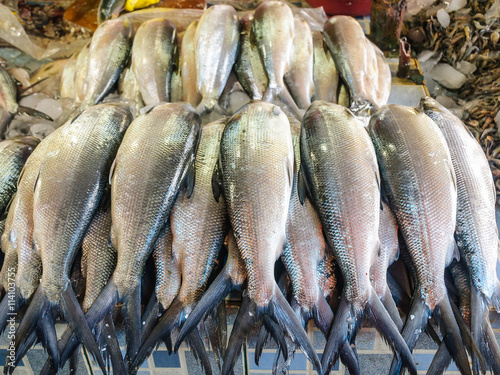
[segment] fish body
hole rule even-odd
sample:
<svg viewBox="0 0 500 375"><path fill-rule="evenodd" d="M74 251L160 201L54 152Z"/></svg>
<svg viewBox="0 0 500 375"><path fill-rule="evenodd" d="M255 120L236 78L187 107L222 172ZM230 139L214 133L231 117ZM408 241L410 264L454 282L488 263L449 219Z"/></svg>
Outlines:
<svg viewBox="0 0 500 375"><path fill-rule="evenodd" d="M438 125L448 145L457 181L458 205L455 236L458 247L467 264L474 285L487 299L491 299L497 286L496 265L498 246L498 233L495 216L495 188L488 161L481 147L462 122L441 105L431 98L423 98L419 107Z"/></svg>
<svg viewBox="0 0 500 375"><path fill-rule="evenodd" d="M100 25L93 36L88 54L88 65L84 89L84 96L81 107L86 108L101 102L115 84L128 61L131 44L132 30L131 24L126 20L117 19L107 21Z"/></svg>
<svg viewBox="0 0 500 375"><path fill-rule="evenodd" d="M337 94L339 82L339 73L331 55L324 41L322 31L312 31L313 43L313 69L314 91L312 98L312 100L322 100L333 103L338 103Z"/></svg>
<svg viewBox="0 0 500 375"><path fill-rule="evenodd" d="M255 43L252 29L252 25L254 17L253 14L248 14L240 20L241 29L240 38L240 52L237 57L234 68L239 81L252 100L260 100L262 99L268 83L268 80L259 51Z"/></svg>
<svg viewBox="0 0 500 375"><path fill-rule="evenodd" d="M235 61L238 49L240 32L239 27L239 20L235 9L229 5L214 5L204 12L198 23L195 36L195 52L197 89L202 97L202 102L198 105L197 109L199 113L206 110L210 111L214 109L225 86Z"/></svg>
<svg viewBox="0 0 500 375"><path fill-rule="evenodd" d="M197 106L201 100L201 96L197 88L197 74L195 46L195 40L198 21L193 21L186 30L182 39L180 54L181 75L182 85L182 100L189 103L194 106Z"/></svg>
<svg viewBox="0 0 500 375"><path fill-rule="evenodd" d="M107 179L107 172L125 131L132 117L128 109L113 105L103 105L94 107L84 112L69 126L64 126L56 139L49 144L46 156L40 167L35 187L33 201L33 240L36 247L40 252L44 271L41 284L45 289L49 302L59 303L62 291L66 289L73 259L101 199ZM53 193L58 191L58 199L54 200Z"/></svg>
<svg viewBox="0 0 500 375"><path fill-rule="evenodd" d="M145 104L148 105L156 104L160 102L170 102L171 98L171 88L170 84L174 66L174 57L176 53L177 45L177 33L175 25L168 20L157 18L145 22L140 26L135 35L132 50L132 68L138 84Z"/></svg>
<svg viewBox="0 0 500 375"><path fill-rule="evenodd" d="M86 279L85 297L82 306L84 313L88 310L104 287L113 273L116 263L117 255L116 251L108 242L111 225L111 209L109 204L100 206L94 215L82 242L82 273Z"/></svg>
<svg viewBox="0 0 500 375"><path fill-rule="evenodd" d="M314 93L313 64L313 42L311 30L307 22L303 19L299 17L294 17L294 27L293 50L291 57L289 71L285 73L285 81L289 89L292 96L300 109L307 109L311 103L311 98Z"/></svg>
<svg viewBox="0 0 500 375"><path fill-rule="evenodd" d="M325 236L344 277L344 289L342 299L329 335L322 361L324 371L328 371L335 361L340 350L353 334L349 325L354 323L367 307L368 316L389 342L395 351L399 352L412 373L416 373L415 364L407 347L396 326L385 309L371 286L369 276L371 266L380 248L378 232L380 211L380 182L375 151L368 135L361 122L345 107L316 100L307 111L302 122L301 143L300 151L301 155L302 181L299 188L299 195L303 201L305 185L321 219ZM351 186L363 186L363 194L354 193Z"/></svg>
<svg viewBox="0 0 500 375"><path fill-rule="evenodd" d="M130 68L125 68L121 74L120 78L118 82L118 91L120 95L123 99L133 101L134 106L136 115L139 114L139 110L144 106L144 104L137 80L133 72Z"/></svg>
<svg viewBox="0 0 500 375"><path fill-rule="evenodd" d="M379 107L385 104L390 90L390 71L385 61L380 55L379 49L366 38L360 25L354 18L347 16L333 16L325 23L323 36L342 78L349 89L351 108L358 110L368 106L375 105Z"/></svg>
<svg viewBox="0 0 500 375"><path fill-rule="evenodd" d="M216 201L213 196L212 189L212 174L218 158L220 140L225 124L224 122L216 122L204 126L196 156L195 168L196 178L196 185L191 197L185 192L180 195L172 210L171 217L171 225L173 238L172 249L173 254L178 260L182 275L182 284L179 294L179 298L186 306L188 312L201 297L226 235L227 227L227 215L225 205L223 200Z"/></svg>

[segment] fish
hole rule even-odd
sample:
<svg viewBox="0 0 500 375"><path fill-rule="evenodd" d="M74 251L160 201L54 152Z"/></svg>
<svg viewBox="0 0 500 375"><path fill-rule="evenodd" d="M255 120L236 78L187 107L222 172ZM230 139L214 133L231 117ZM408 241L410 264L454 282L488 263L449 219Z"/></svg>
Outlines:
<svg viewBox="0 0 500 375"><path fill-rule="evenodd" d="M171 102L178 102L182 101L183 90L182 83L182 75L180 61L179 51L178 48L174 57L174 64L172 76L171 81Z"/></svg>
<svg viewBox="0 0 500 375"><path fill-rule="evenodd" d="M322 32L317 30L314 31L312 31L313 45L313 70L314 92L312 97L312 101L317 100L321 100L333 103L338 103L337 94L339 86L339 73L331 55L324 41Z"/></svg>
<svg viewBox="0 0 500 375"><path fill-rule="evenodd" d="M126 132L111 169L111 201L112 223L110 237L112 246L116 249L118 254L117 265L112 277L86 314L88 324L91 328L102 319L119 300L128 306L126 310L127 350L128 365L130 365L140 346L140 308L132 308L140 302L139 287L144 266L168 217L180 189L185 186L190 193L194 187L194 160L200 134L200 119L190 104L183 103L169 103L156 106L134 120ZM76 346L70 331L65 336L63 347L66 359ZM136 152L139 143L144 152ZM144 209L134 209L139 203Z"/></svg>
<svg viewBox="0 0 500 375"><path fill-rule="evenodd" d="M290 94L284 83L284 75L290 68L293 48L294 28L295 26L293 14L289 6L285 2L271 0L263 2L256 8L252 25L252 31L268 77L268 84L263 96L262 100L269 102L282 102L296 118L301 119L302 114Z"/></svg>
<svg viewBox="0 0 500 375"><path fill-rule="evenodd" d="M39 143L40 139L30 136L19 136L0 142L0 212L5 212L6 208L17 188L18 179L21 174L27 160Z"/></svg>
<svg viewBox="0 0 500 375"><path fill-rule="evenodd" d="M88 62L90 46L90 42L84 46L78 53L75 68L74 84L75 96L75 103L80 104L83 100L85 96L86 85L86 81L88 68Z"/></svg>
<svg viewBox="0 0 500 375"><path fill-rule="evenodd" d="M286 223L293 180L293 146L288 118L276 105L264 102L251 102L238 111L227 123L222 136L218 166L214 178L214 194L217 200L223 195L240 254L246 266L248 281L248 296L241 308L229 340L228 347L224 355L223 375L230 372L238 355L233 349L240 346L254 320L262 316L266 316L276 321L281 330L288 333L321 373L319 360L302 326L278 287L274 278L274 264L281 254L286 241ZM246 315L245 311L255 311L255 315Z"/></svg>
<svg viewBox="0 0 500 375"><path fill-rule="evenodd" d="M122 71L128 64L132 35L132 26L128 20L115 19L107 21L101 24L95 32L89 47L86 79L84 85L84 95L80 108L84 109L101 102L110 91L119 78Z"/></svg>
<svg viewBox="0 0 500 375"><path fill-rule="evenodd" d="M187 102L195 107L201 102L201 96L197 88L197 71L195 53L195 39L198 21L193 21L186 30L182 39L180 54L181 75L182 87L182 101Z"/></svg>
<svg viewBox="0 0 500 375"><path fill-rule="evenodd" d="M268 78L258 49L255 43L255 38L252 31L252 26L254 18L254 14L249 14L240 19L240 51L237 56L234 67L236 73L239 81L252 100L262 100L265 91L268 84Z"/></svg>
<svg viewBox="0 0 500 375"><path fill-rule="evenodd" d="M345 107L322 101L315 101L308 109L303 119L300 144L301 164L298 192L300 200L304 202L307 194L313 203L320 218L328 245L333 251L344 278L344 289L338 310L333 322L322 359L323 372L328 372L336 360L339 350L354 334L352 327L364 311L375 326L401 358L412 374L416 374L416 366L409 349L391 318L380 301L370 282L369 276L370 268L380 247L378 233L380 209L380 180L375 152L369 136L360 121ZM363 186L363 194L353 194L351 186Z"/></svg>
<svg viewBox="0 0 500 375"><path fill-rule="evenodd" d="M240 32L238 15L233 7L229 5L214 5L206 10L203 14L198 23L195 34L195 62L196 70L197 90L201 95L202 99L200 104L195 108L199 114L211 111L218 106L218 101L228 79L234 64L238 50Z"/></svg>
<svg viewBox="0 0 500 375"><path fill-rule="evenodd" d="M293 50L291 57L289 70L285 74L284 79L292 97L300 109L306 109L310 106L312 97L315 89L313 75L313 45L312 32L306 20L296 16L294 19L294 27Z"/></svg>
<svg viewBox="0 0 500 375"><path fill-rule="evenodd" d="M223 200L215 201L212 191L212 174L218 158L220 141L225 125L225 121L219 121L203 126L195 164L196 185L189 199L187 192L183 192L177 200L171 211L170 220L172 236L171 255L177 260L182 279L179 292L169 309L165 311L154 329L145 341L137 355L136 363L137 369L151 353L157 343L185 320L202 296L226 236L228 224L226 208ZM211 372L210 364L201 360L206 372ZM193 222L193 217L198 217L197 223ZM198 352L198 356L203 359L203 354Z"/></svg>
<svg viewBox="0 0 500 375"><path fill-rule="evenodd" d="M79 53L74 53L68 60L62 72L61 78L60 89L60 94L61 98L69 98L73 100L75 99L75 79L77 62Z"/></svg>
<svg viewBox="0 0 500 375"><path fill-rule="evenodd" d="M343 80L349 89L350 99L350 108L357 113L363 113L372 106L380 107L386 104L390 90L391 81L390 72L387 62L381 56L377 47L366 38L360 25L352 16L333 16L324 25L323 36Z"/></svg>
<svg viewBox="0 0 500 375"><path fill-rule="evenodd" d="M145 22L140 26L135 35L132 47L131 60L131 68L134 73L137 82L145 105L152 105L161 102L171 102L171 88L170 84L174 67L174 56L176 55L177 43L177 31L175 25L169 21L161 18L156 18Z"/></svg>
<svg viewBox="0 0 500 375"><path fill-rule="evenodd" d="M417 282L411 307L402 332L408 347L412 350L420 334L425 327L432 311L439 306L441 325L445 342L460 370L470 374L470 369L458 326L451 310L444 281L445 268L453 258L455 253L455 242L453 237L456 219L457 197L456 179L448 147L444 138L437 125L420 110L400 105L387 105L376 111L370 119L369 130L377 155L387 202L396 218L416 271ZM398 373L401 365L396 357L391 366L390 374Z"/></svg>
<svg viewBox="0 0 500 375"><path fill-rule="evenodd" d="M40 324L45 345L52 359L54 368L59 368L59 354L52 307L60 307L65 317L105 372L105 367L91 331L86 322L69 280L69 275L74 258L92 218L102 198L107 181L107 173L122 137L132 118L128 106L118 105L97 105L83 112L68 126L63 126L57 136L49 144L35 180L33 199L33 247L40 253L43 271L41 281L22 320L16 333L16 348L21 347L36 327ZM16 353L16 360L24 354L24 350ZM52 196L57 191L57 200Z"/></svg>
<svg viewBox="0 0 500 375"><path fill-rule="evenodd" d="M99 2L97 14L97 20L99 25L100 25L109 19L117 17L123 9L125 4L125 0L104 0Z"/></svg>
<svg viewBox="0 0 500 375"><path fill-rule="evenodd" d="M43 118L49 120L53 120L48 116L41 112L28 107L20 106L18 103L18 93L17 84L7 70L0 66L0 140L5 138L5 133L7 128L15 114L22 113Z"/></svg>
<svg viewBox="0 0 500 375"><path fill-rule="evenodd" d="M370 278L375 291L400 332L402 330L403 324L387 282L387 273L390 265L399 258L399 249L398 226L396 219L390 208L385 201L381 201L381 207L379 227L380 250L370 270Z"/></svg>
<svg viewBox="0 0 500 375"><path fill-rule="evenodd" d="M496 191L488 160L478 142L471 134L461 120L432 98L425 97L420 100L420 107L425 114L431 118L441 131L448 145L456 178L458 200L456 217L455 240L461 256L466 262L472 283L471 288L472 297L470 317L472 334L485 355L488 363L496 363L496 368L500 367L500 357L496 356L494 351L490 351L489 346L486 341L486 334L490 303L500 312L500 294L499 283L496 272L497 253L499 246L495 209ZM474 373L479 372L477 360L473 359ZM495 352L499 353L498 344Z"/></svg>

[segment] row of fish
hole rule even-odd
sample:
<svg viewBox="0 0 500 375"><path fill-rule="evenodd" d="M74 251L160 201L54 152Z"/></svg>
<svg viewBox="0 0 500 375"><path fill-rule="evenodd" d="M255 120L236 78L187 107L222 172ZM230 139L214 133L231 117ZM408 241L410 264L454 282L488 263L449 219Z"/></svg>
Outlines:
<svg viewBox="0 0 500 375"><path fill-rule="evenodd" d="M246 93L250 100L263 100L280 105L286 113L300 119L313 100L323 100L352 106L353 110L362 111L368 107L385 105L389 96L391 77L389 68L379 49L366 38L359 23L351 17L335 16L325 24L324 31L312 31L306 21L295 15L286 3L278 1L265 1L251 14L247 14L240 20L236 11L230 5L215 5L205 11L199 21L195 21L182 33L178 35L176 26L169 21L159 18L146 21L135 30L126 18L107 21L98 28L89 44L68 61L61 78L61 96L74 99L77 106L84 109L101 101L117 83L122 98L132 101L137 108L164 102L190 102L200 114L216 110L221 114L233 113L228 104L227 95L238 88Z"/></svg>
<svg viewBox="0 0 500 375"><path fill-rule="evenodd" d="M491 176L481 148L458 119L432 99L423 98L419 109L395 105L383 106L373 114L367 129L346 107L317 100L307 110L301 124L273 104L255 100L230 118L202 126L200 117L189 103L160 104L134 119L129 107L121 103L94 105L66 123L37 145L34 139L6 141L26 148L22 155L29 155L8 211L1 245L5 255L2 267L2 283L8 269L17 268L15 287L16 310L27 305L16 333L15 365L38 340L45 346L50 357L41 373L55 373L72 355L82 342L105 372L109 360L115 373L134 373L157 345L163 341L173 351L186 339L207 373L212 373L201 332L206 330L222 373L230 375L245 339L256 325L261 326L256 349L256 362L269 336L279 345L274 372L286 371L296 348L301 348L319 373L328 373L339 357L352 374L360 374L354 339L365 315L396 351L390 373L397 374L403 366L416 375L416 366L411 352L424 329L440 344L429 373L442 373L453 358L462 374L472 374L466 353L472 356L474 374L489 369L498 374L500 350L488 320L489 306L499 307L498 283L495 271L498 243ZM242 291L243 300L226 347L224 299L231 290ZM126 358L122 358L114 330L113 309L121 301L127 340ZM304 329L311 318L327 339L321 363ZM58 341L54 326L57 308L70 326ZM1 329L5 329L11 306L7 295L0 304ZM440 338L428 318L439 312ZM388 273L388 266L398 258L400 272ZM174 330L179 330L175 346L171 336ZM83 296L77 300L81 284L84 279ZM398 309L406 315L404 324Z"/></svg>

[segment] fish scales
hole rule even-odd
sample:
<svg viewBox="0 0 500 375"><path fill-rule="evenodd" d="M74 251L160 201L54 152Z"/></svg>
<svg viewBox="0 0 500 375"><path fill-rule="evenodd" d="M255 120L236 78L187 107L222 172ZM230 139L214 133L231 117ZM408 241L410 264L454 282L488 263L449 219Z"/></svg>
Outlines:
<svg viewBox="0 0 500 375"><path fill-rule="evenodd" d="M446 142L436 124L422 112L413 108L395 105L382 107L370 120L370 132L379 158L381 173L386 186L390 203L404 237L416 269L422 298L432 311L445 295L444 271L449 253L453 248L453 237L456 213L456 194L455 176L451 163L451 159Z"/></svg>

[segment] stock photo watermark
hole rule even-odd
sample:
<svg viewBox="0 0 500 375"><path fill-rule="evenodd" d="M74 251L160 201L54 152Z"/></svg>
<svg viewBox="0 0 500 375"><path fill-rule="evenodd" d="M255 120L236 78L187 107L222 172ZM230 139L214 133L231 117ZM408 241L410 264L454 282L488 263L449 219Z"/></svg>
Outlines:
<svg viewBox="0 0 500 375"><path fill-rule="evenodd" d="M7 276L8 280L7 288L8 308L8 314L7 327L6 329L7 333L8 345L6 357L7 361L6 362L7 366L15 367L16 349L15 345L16 323L16 317L17 313L16 308L16 287L15 283L16 269L13 267L11 267L7 270L8 272Z"/></svg>

